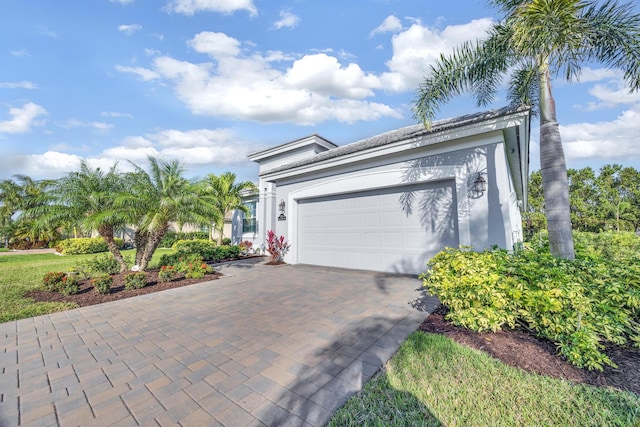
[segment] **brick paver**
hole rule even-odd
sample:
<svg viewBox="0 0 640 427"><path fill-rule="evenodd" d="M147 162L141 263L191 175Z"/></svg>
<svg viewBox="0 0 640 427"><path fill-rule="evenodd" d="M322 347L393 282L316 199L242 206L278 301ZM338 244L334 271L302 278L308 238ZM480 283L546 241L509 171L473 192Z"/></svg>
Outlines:
<svg viewBox="0 0 640 427"><path fill-rule="evenodd" d="M368 381L437 303L434 298L424 298L419 311L410 302L419 298L419 280L408 277L308 266L276 266L226 266L224 279L104 304L0 324L0 426L29 425L184 425L267 425L324 426L335 410Z"/></svg>

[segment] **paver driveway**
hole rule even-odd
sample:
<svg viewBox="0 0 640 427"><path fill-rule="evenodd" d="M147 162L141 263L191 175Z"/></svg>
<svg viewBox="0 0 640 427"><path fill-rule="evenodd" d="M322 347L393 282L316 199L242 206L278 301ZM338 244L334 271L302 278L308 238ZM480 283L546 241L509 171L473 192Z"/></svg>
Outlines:
<svg viewBox="0 0 640 427"><path fill-rule="evenodd" d="M0 426L27 425L181 425L185 426L208 425L246 426L255 425L324 425L338 408L372 376L427 315L409 302L420 297L418 279L365 272L306 266L266 266L227 267L224 279L109 303L0 324ZM432 298L422 299L422 310L432 310L437 302Z"/></svg>

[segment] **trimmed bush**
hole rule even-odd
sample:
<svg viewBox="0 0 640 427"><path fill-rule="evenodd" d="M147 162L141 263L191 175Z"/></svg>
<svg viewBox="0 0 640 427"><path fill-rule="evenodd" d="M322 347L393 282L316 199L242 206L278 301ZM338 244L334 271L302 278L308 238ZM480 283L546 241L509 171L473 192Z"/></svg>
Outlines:
<svg viewBox="0 0 640 427"><path fill-rule="evenodd" d="M124 286L126 290L140 289L147 285L147 277L146 273L142 272L132 272L134 273L129 273L124 276L124 280L125 284Z"/></svg>
<svg viewBox="0 0 640 427"><path fill-rule="evenodd" d="M211 260L215 258L216 252L216 245L208 240L202 239L196 239L194 240L179 240L173 245L173 249L177 251L176 252L184 254L195 254L200 255L203 259L207 260Z"/></svg>
<svg viewBox="0 0 640 427"><path fill-rule="evenodd" d="M104 252L108 251L106 242L100 236L95 238L75 238L63 240L57 243L56 249L58 252L67 255L87 254ZM124 241L116 237L115 241L119 248L124 247Z"/></svg>
<svg viewBox="0 0 640 427"><path fill-rule="evenodd" d="M120 273L120 266L111 253L106 253L104 254L92 257L82 262L78 263L77 269L82 272L85 276L90 277L99 274L108 274L110 275Z"/></svg>
<svg viewBox="0 0 640 427"><path fill-rule="evenodd" d="M91 283L94 287L95 291L100 294L109 294L113 283L113 279L111 275L104 273L102 273L95 276L91 279Z"/></svg>
<svg viewBox="0 0 640 427"><path fill-rule="evenodd" d="M165 234L162 239L159 246L166 248L171 248L177 241L182 240L192 240L197 239L204 240L208 240L209 236L207 232L177 232L172 230L168 230Z"/></svg>
<svg viewBox="0 0 640 427"><path fill-rule="evenodd" d="M78 278L74 275L65 275L62 281L60 289L60 293L66 296L73 294L77 294L79 291L79 287Z"/></svg>
<svg viewBox="0 0 640 427"><path fill-rule="evenodd" d="M212 272L212 269L204 261L202 257L196 254L191 254L183 257L175 266L176 270L185 274L185 278L200 278L204 277L206 273Z"/></svg>
<svg viewBox="0 0 640 427"><path fill-rule="evenodd" d="M176 268L172 265L163 265L158 273L158 280L161 282L168 282L172 281L175 277L177 273L177 272Z"/></svg>
<svg viewBox="0 0 640 427"><path fill-rule="evenodd" d="M66 274L62 272L47 272L43 278L43 283L44 287L47 291L54 292L61 290L63 280Z"/></svg>
<svg viewBox="0 0 640 427"><path fill-rule="evenodd" d="M467 249L446 249L429 261L429 270L421 276L429 292L437 296L450 310L447 318L453 323L475 331L497 330L504 326L513 327L517 324L523 324L540 336L555 342L560 353L576 366L602 370L604 365L615 366L602 351L606 342L623 345L630 343L640 348L640 330L636 327L640 321L640 263L636 261L624 263L613 261L593 251L578 251L576 261L553 258L545 247L537 247L514 254L501 250L487 250L483 252L473 252Z"/></svg>
<svg viewBox="0 0 640 427"><path fill-rule="evenodd" d="M162 255L159 261L160 266L176 265L189 257L194 256L208 262L216 262L227 259L233 259L240 256L241 250L240 246L216 246L211 242L204 240L183 240L178 242L173 246L177 253L171 254L166 254Z"/></svg>

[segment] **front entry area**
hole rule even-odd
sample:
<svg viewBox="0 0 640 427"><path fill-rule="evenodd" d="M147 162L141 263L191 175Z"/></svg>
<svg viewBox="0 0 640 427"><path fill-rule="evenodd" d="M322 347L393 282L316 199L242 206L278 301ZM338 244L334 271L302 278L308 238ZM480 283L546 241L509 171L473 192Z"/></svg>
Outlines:
<svg viewBox="0 0 640 427"><path fill-rule="evenodd" d="M427 261L445 247L457 247L459 243L458 233L455 180L440 181L298 200L297 215L297 247L298 263L416 275L425 271Z"/></svg>

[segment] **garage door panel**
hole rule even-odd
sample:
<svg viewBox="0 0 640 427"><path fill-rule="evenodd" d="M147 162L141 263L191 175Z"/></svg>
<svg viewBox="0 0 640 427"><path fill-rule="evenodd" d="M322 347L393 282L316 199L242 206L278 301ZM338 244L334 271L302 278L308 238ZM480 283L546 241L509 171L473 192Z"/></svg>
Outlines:
<svg viewBox="0 0 640 427"><path fill-rule="evenodd" d="M458 246L454 181L445 181L396 188L303 200L298 201L298 222L297 239L298 262L310 264L415 274L424 271L427 260L445 246ZM414 200L410 210L404 209L403 200Z"/></svg>

